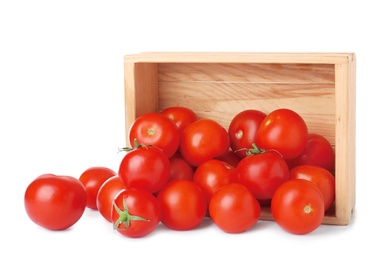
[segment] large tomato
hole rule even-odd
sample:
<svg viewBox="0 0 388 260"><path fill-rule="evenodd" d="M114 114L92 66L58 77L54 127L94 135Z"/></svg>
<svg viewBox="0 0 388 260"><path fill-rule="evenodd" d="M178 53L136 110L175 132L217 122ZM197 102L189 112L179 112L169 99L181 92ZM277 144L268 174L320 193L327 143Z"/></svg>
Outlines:
<svg viewBox="0 0 388 260"><path fill-rule="evenodd" d="M162 213L161 222L167 227L174 230L191 230L198 226L203 220L207 211L207 203L206 198L201 188L193 182L188 180L174 180L170 182L158 193L157 198L161 207Z"/></svg>
<svg viewBox="0 0 388 260"><path fill-rule="evenodd" d="M104 182L101 186L97 194L96 201L97 208L100 213L106 220L110 222L111 220L111 216L112 204L116 196L121 190L125 189L125 187L118 175L114 175L116 176L111 177Z"/></svg>
<svg viewBox="0 0 388 260"><path fill-rule="evenodd" d="M153 146L139 146L139 147L129 151L123 158L119 166L118 175L123 183L128 188L134 187L144 189L152 193L158 192L168 181L170 177L170 161L166 154L161 150Z"/></svg>
<svg viewBox="0 0 388 260"><path fill-rule="evenodd" d="M161 212L159 204L156 198L150 193L142 189L130 188L129 189L125 189L119 192L115 198L112 207L112 213L111 218L114 225L114 229L118 231L122 235L133 238L138 238L146 236L155 230L161 218Z"/></svg>
<svg viewBox="0 0 388 260"><path fill-rule="evenodd" d="M288 109L277 109L268 114L266 118L262 122L256 133L256 140L255 142L258 147L263 148L267 150L272 149L276 150L283 155L284 159L288 160L295 158L301 154L306 147L308 135L308 128L303 118L299 114L292 110Z"/></svg>
<svg viewBox="0 0 388 260"><path fill-rule="evenodd" d="M184 128L185 128L192 123L197 120L197 116L195 112L192 110L186 107L178 106L173 106L175 107L170 107L163 109L160 113L165 115L177 125L179 131L182 132Z"/></svg>
<svg viewBox="0 0 388 260"><path fill-rule="evenodd" d="M310 181L302 179L292 179L282 184L276 191L273 196L271 203L271 211L275 221L286 231L295 234L306 234L311 232L320 226L324 217L324 201L322 193L316 185Z"/></svg>
<svg viewBox="0 0 388 260"><path fill-rule="evenodd" d="M136 118L130 127L129 132L129 140L132 148L136 148L135 139L140 144L153 145L159 148L165 152L168 157L170 157L175 154L178 149L180 140L180 133L175 123L171 121L168 117L162 114L158 113L147 113L143 115Z"/></svg>
<svg viewBox="0 0 388 260"><path fill-rule="evenodd" d="M238 179L238 181L252 191L255 196L258 200L267 200L271 199L276 189L283 183L289 179L289 170L286 162L276 151L264 151L266 152L251 155L246 157L240 161L236 168L236 172Z"/></svg>
<svg viewBox="0 0 388 260"><path fill-rule="evenodd" d="M24 200L25 209L30 219L35 223L40 226L50 230L64 230L72 226L80 219L84 212L86 207L87 197L86 191L83 185L78 179L71 176L67 176L50 174L44 174L39 176L30 183L25 191Z"/></svg>
<svg viewBox="0 0 388 260"><path fill-rule="evenodd" d="M256 135L257 130L262 122L267 115L259 110L249 109L241 112L234 116L229 125L228 132L230 139L230 145L232 150L241 158L246 157L246 151L243 149L249 149L255 141Z"/></svg>
<svg viewBox="0 0 388 260"><path fill-rule="evenodd" d="M335 198L335 179L333 175L326 169L322 167L311 165L302 165L294 167L290 171L290 179L304 179L312 182L318 186L322 193L324 198L325 206L325 212L329 209L333 203Z"/></svg>
<svg viewBox="0 0 388 260"><path fill-rule="evenodd" d="M103 183L108 179L116 175L116 172L110 169L111 168L97 166L95 167L91 167L87 169L80 175L79 179L83 184L85 187L87 194L87 202L86 207L91 208L89 209L97 210L97 202L96 200L98 191Z"/></svg>
<svg viewBox="0 0 388 260"><path fill-rule="evenodd" d="M197 184L201 187L204 192L206 196L208 201L210 201L211 196L221 187L227 184L232 183L237 181L237 176L235 173L235 167L226 162L216 159L211 159L199 165L195 171L193 178L193 182Z"/></svg>
<svg viewBox="0 0 388 260"><path fill-rule="evenodd" d="M182 133L181 141L180 146L180 152L183 158L193 166L196 167L207 160L215 158L223 155L227 153L229 149L230 143L229 136L226 130L217 122L213 120L209 119L199 119L185 128Z"/></svg>
<svg viewBox="0 0 388 260"><path fill-rule="evenodd" d="M253 227L259 219L261 212L261 208L259 203L255 198L252 192L243 185L238 183L232 183L223 186L215 192L215 194L211 197L209 205L209 214L214 223L222 230L228 233L242 233Z"/></svg>
<svg viewBox="0 0 388 260"><path fill-rule="evenodd" d="M288 160L289 167L292 168L299 165L313 165L325 168L332 173L334 171L335 159L334 149L328 140L323 136L319 134L311 133L308 136L308 140L305 148L303 152L297 157L291 160Z"/></svg>

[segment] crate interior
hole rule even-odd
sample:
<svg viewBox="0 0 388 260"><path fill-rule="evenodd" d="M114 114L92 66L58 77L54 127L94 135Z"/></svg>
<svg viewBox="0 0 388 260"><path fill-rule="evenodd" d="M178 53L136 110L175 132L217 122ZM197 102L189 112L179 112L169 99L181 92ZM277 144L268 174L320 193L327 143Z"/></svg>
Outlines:
<svg viewBox="0 0 388 260"><path fill-rule="evenodd" d="M338 80L338 67L332 63L269 63L201 62L154 62L138 62L126 67L129 72L126 80L134 83L133 93L126 93L129 100L135 100L134 107L127 111L127 118L132 119L146 112L158 111L171 106L186 106L195 111L200 118L210 118L216 120L227 129L232 118L239 112L246 109L257 109L267 113L278 108L289 108L299 113L306 120L309 132L322 134L329 140L335 150L337 138L336 112L338 113ZM342 192L341 189L347 185L347 173L341 173L341 185L335 188L345 196L339 205L337 199L330 210L325 214L324 224L347 224L348 219L337 219L336 212L338 207L343 211L348 206L343 201L347 201L348 190ZM267 208L262 211L261 219L272 220L271 211ZM347 164L342 164L341 169L347 169ZM129 119L126 124L131 124ZM337 153L336 158L340 158Z"/></svg>
<svg viewBox="0 0 388 260"><path fill-rule="evenodd" d="M227 129L233 116L245 109L257 109L267 113L281 107L292 109L302 115L308 125L309 131L322 134L334 145L335 141L335 73L334 64L261 64L217 63L159 63L158 68L158 110L171 106L186 106L192 109L202 118L212 118L219 122Z"/></svg>

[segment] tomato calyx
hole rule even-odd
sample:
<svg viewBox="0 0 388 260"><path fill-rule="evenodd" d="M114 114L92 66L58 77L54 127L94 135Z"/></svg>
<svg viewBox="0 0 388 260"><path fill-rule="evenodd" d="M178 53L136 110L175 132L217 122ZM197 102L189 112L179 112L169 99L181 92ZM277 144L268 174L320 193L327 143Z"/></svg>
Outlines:
<svg viewBox="0 0 388 260"><path fill-rule="evenodd" d="M132 219L133 220L138 221L144 221L148 222L151 221L140 216L135 216L130 214L128 208L128 207L125 201L125 196L123 199L123 204L124 210L122 210L115 204L117 203L113 203L113 205L119 216L117 220L114 225L114 230L120 229L124 230L128 228L131 224ZM125 228L119 228L120 223L125 225Z"/></svg>
<svg viewBox="0 0 388 260"><path fill-rule="evenodd" d="M134 140L134 146L133 148L129 147L126 147L118 148L118 153L121 152L129 152L136 149L143 147L146 148L150 147L154 147L159 149L161 150L163 150L158 147L153 145L149 145L143 144L138 142L136 138Z"/></svg>

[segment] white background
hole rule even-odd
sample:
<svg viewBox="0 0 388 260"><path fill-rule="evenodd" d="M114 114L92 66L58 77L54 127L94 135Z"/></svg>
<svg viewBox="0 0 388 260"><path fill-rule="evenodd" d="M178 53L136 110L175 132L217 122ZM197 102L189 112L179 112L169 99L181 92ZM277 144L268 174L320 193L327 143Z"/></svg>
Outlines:
<svg viewBox="0 0 388 260"><path fill-rule="evenodd" d="M19 259L24 255L34 259L105 259L158 259L271 259L349 259L356 256L386 259L387 209L387 169L386 164L387 131L386 122L387 100L382 91L387 90L387 46L386 27L388 23L384 1L199 1L71 1L6 1L0 0L0 163L1 167L0 192L0 234L1 240L0 259ZM77 177L89 166L106 166L116 170L122 156L116 150L125 144L124 122L123 69L123 55L146 51L174 51L329 52L355 52L357 56L357 165L356 212L349 226L322 226L306 236L297 236L286 233L273 222L259 222L253 230L237 235L225 234L207 220L196 230L185 232L170 231L161 225L153 234L141 239L129 239L120 235L96 212L87 209L81 219L69 230L61 232L47 231L31 222L24 211L23 198L25 189L32 179L43 173L67 174Z"/></svg>

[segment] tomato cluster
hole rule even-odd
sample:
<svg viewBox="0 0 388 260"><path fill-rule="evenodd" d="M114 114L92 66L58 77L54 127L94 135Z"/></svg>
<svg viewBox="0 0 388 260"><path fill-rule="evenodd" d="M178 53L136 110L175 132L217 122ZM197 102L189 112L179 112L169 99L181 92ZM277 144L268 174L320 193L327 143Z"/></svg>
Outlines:
<svg viewBox="0 0 388 260"><path fill-rule="evenodd" d="M198 118L195 112L185 107L170 107L160 112L148 113L136 118L129 129L128 138L130 146L122 149L125 154L116 172L106 167L92 167L84 171L78 178L45 174L32 181L26 190L24 202L27 214L37 224L50 230L60 230L67 229L78 221L86 208L97 210L122 235L135 238L143 237L153 232L160 223L173 230L190 230L196 228L208 216L220 229L227 233L240 233L251 229L258 221L264 207L269 208L275 221L285 230L294 234L305 234L313 231L321 224L325 213L333 206L335 195L334 162L334 151L328 140L321 135L309 132L304 119L295 111L283 108L266 113L253 109L241 111L231 120L228 130L214 120L206 118Z"/></svg>

